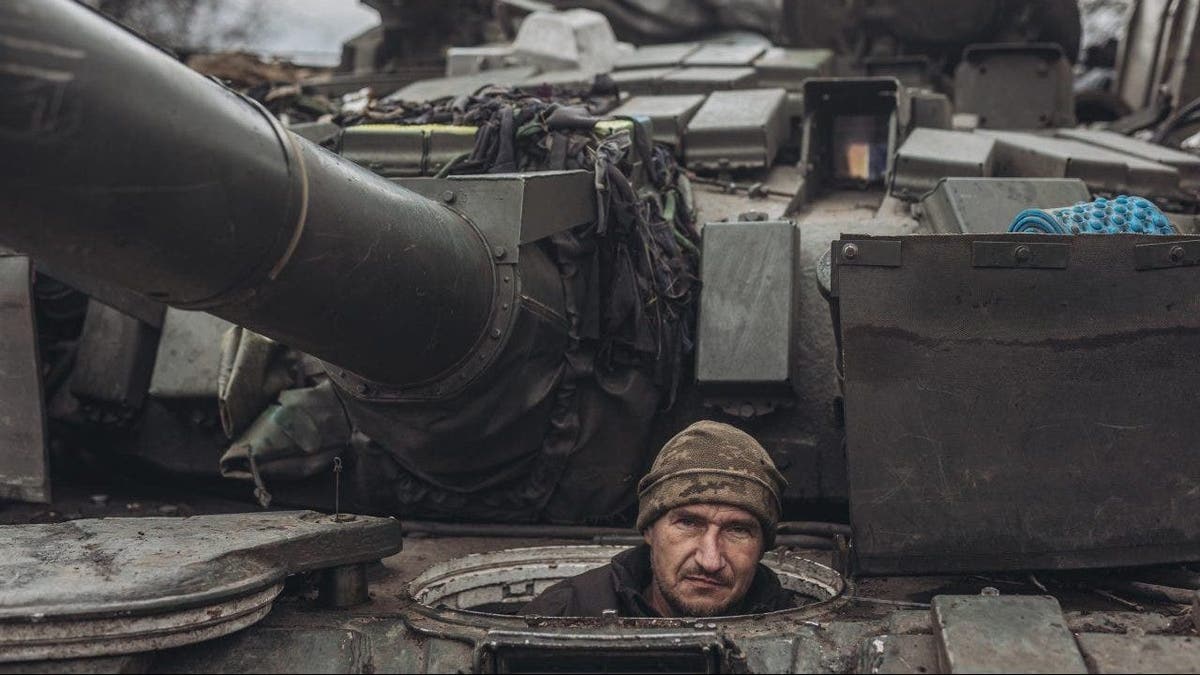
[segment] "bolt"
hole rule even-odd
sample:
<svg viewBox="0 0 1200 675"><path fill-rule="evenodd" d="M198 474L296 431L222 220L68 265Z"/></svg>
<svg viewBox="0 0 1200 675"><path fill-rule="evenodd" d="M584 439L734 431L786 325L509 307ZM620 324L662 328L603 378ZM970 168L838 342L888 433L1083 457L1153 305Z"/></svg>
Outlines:
<svg viewBox="0 0 1200 675"><path fill-rule="evenodd" d="M1000 595L1000 591L994 587L989 586L983 588L980 593L981 596L995 597Z"/></svg>
<svg viewBox="0 0 1200 675"><path fill-rule="evenodd" d="M367 394L369 390L366 384L361 383L357 385L355 389L358 394L363 395Z"/></svg>
<svg viewBox="0 0 1200 675"><path fill-rule="evenodd" d="M1171 248L1169 252L1169 259L1173 262L1179 262L1183 259L1184 255L1184 249L1180 246L1176 245Z"/></svg>
<svg viewBox="0 0 1200 675"><path fill-rule="evenodd" d="M501 329L497 328L492 330L491 335L492 339L499 339L502 334Z"/></svg>
<svg viewBox="0 0 1200 675"><path fill-rule="evenodd" d="M1032 256L1032 251L1027 245L1019 245L1014 251L1014 259L1019 263L1023 263L1029 261Z"/></svg>
<svg viewBox="0 0 1200 675"><path fill-rule="evenodd" d="M848 243L842 247L842 257L847 260L852 260L858 258L859 250L856 244Z"/></svg>
<svg viewBox="0 0 1200 675"><path fill-rule="evenodd" d="M442 195L442 201L448 204L454 203L456 199L456 195L454 191L450 190L445 190Z"/></svg>
<svg viewBox="0 0 1200 675"><path fill-rule="evenodd" d="M507 252L504 246L495 246L492 251L493 255L496 259L500 259L504 258Z"/></svg>

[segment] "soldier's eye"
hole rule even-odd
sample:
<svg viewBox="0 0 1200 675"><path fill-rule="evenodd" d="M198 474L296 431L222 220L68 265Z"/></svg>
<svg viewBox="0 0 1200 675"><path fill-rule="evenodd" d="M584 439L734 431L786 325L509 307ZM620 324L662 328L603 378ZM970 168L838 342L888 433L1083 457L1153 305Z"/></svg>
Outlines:
<svg viewBox="0 0 1200 675"><path fill-rule="evenodd" d="M731 536L737 539L746 539L752 537L756 531L751 525L732 525L724 529Z"/></svg>

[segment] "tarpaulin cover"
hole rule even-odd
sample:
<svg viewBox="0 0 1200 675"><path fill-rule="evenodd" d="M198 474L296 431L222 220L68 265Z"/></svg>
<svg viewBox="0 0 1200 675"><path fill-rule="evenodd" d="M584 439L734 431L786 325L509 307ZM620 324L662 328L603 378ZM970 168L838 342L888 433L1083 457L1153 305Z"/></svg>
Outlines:
<svg viewBox="0 0 1200 675"><path fill-rule="evenodd" d="M637 123L595 126L616 103L611 83L601 76L591 91L579 94L537 90L538 96L516 90L488 89L476 95L427 103L379 103L341 119L341 123L464 124L478 127L474 149L442 172L456 175L537 170L593 170L598 207L595 221L521 248L518 266L521 293L516 321L506 347L478 382L451 400L420 403L372 402L339 392L355 428L372 442L345 448L344 504L359 511L400 513L406 516L503 521L597 522L622 517L634 502L636 483L655 449L647 447L653 416L672 403L692 345L699 242L688 184L669 152L652 144L647 130ZM328 453L314 445L303 453L302 467L327 458Z"/></svg>

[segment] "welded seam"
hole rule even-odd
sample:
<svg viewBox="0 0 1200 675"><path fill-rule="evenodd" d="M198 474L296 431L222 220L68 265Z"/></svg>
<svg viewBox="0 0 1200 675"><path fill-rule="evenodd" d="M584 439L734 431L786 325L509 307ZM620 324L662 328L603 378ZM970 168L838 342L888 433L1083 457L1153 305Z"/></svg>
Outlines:
<svg viewBox="0 0 1200 675"><path fill-rule="evenodd" d="M270 116L277 133L281 135L292 150L292 154L296 161L300 182L300 210L291 240L280 258L268 273L268 280L274 281L290 260L299 244L304 231L307 217L309 197L309 184L306 166L301 150L295 137L285 130L275 117Z"/></svg>

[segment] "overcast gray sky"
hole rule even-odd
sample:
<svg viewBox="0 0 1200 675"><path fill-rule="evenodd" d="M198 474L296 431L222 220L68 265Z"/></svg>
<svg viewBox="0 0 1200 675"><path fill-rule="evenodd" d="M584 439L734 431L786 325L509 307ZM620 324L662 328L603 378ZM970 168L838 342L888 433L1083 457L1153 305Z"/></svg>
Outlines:
<svg viewBox="0 0 1200 675"><path fill-rule="evenodd" d="M232 48L245 48L255 52L275 55L314 65L335 65L340 57L342 42L379 23L378 12L354 0L223 0L233 8L242 8L252 4L261 6L272 18L269 32L250 44L226 45Z"/></svg>

